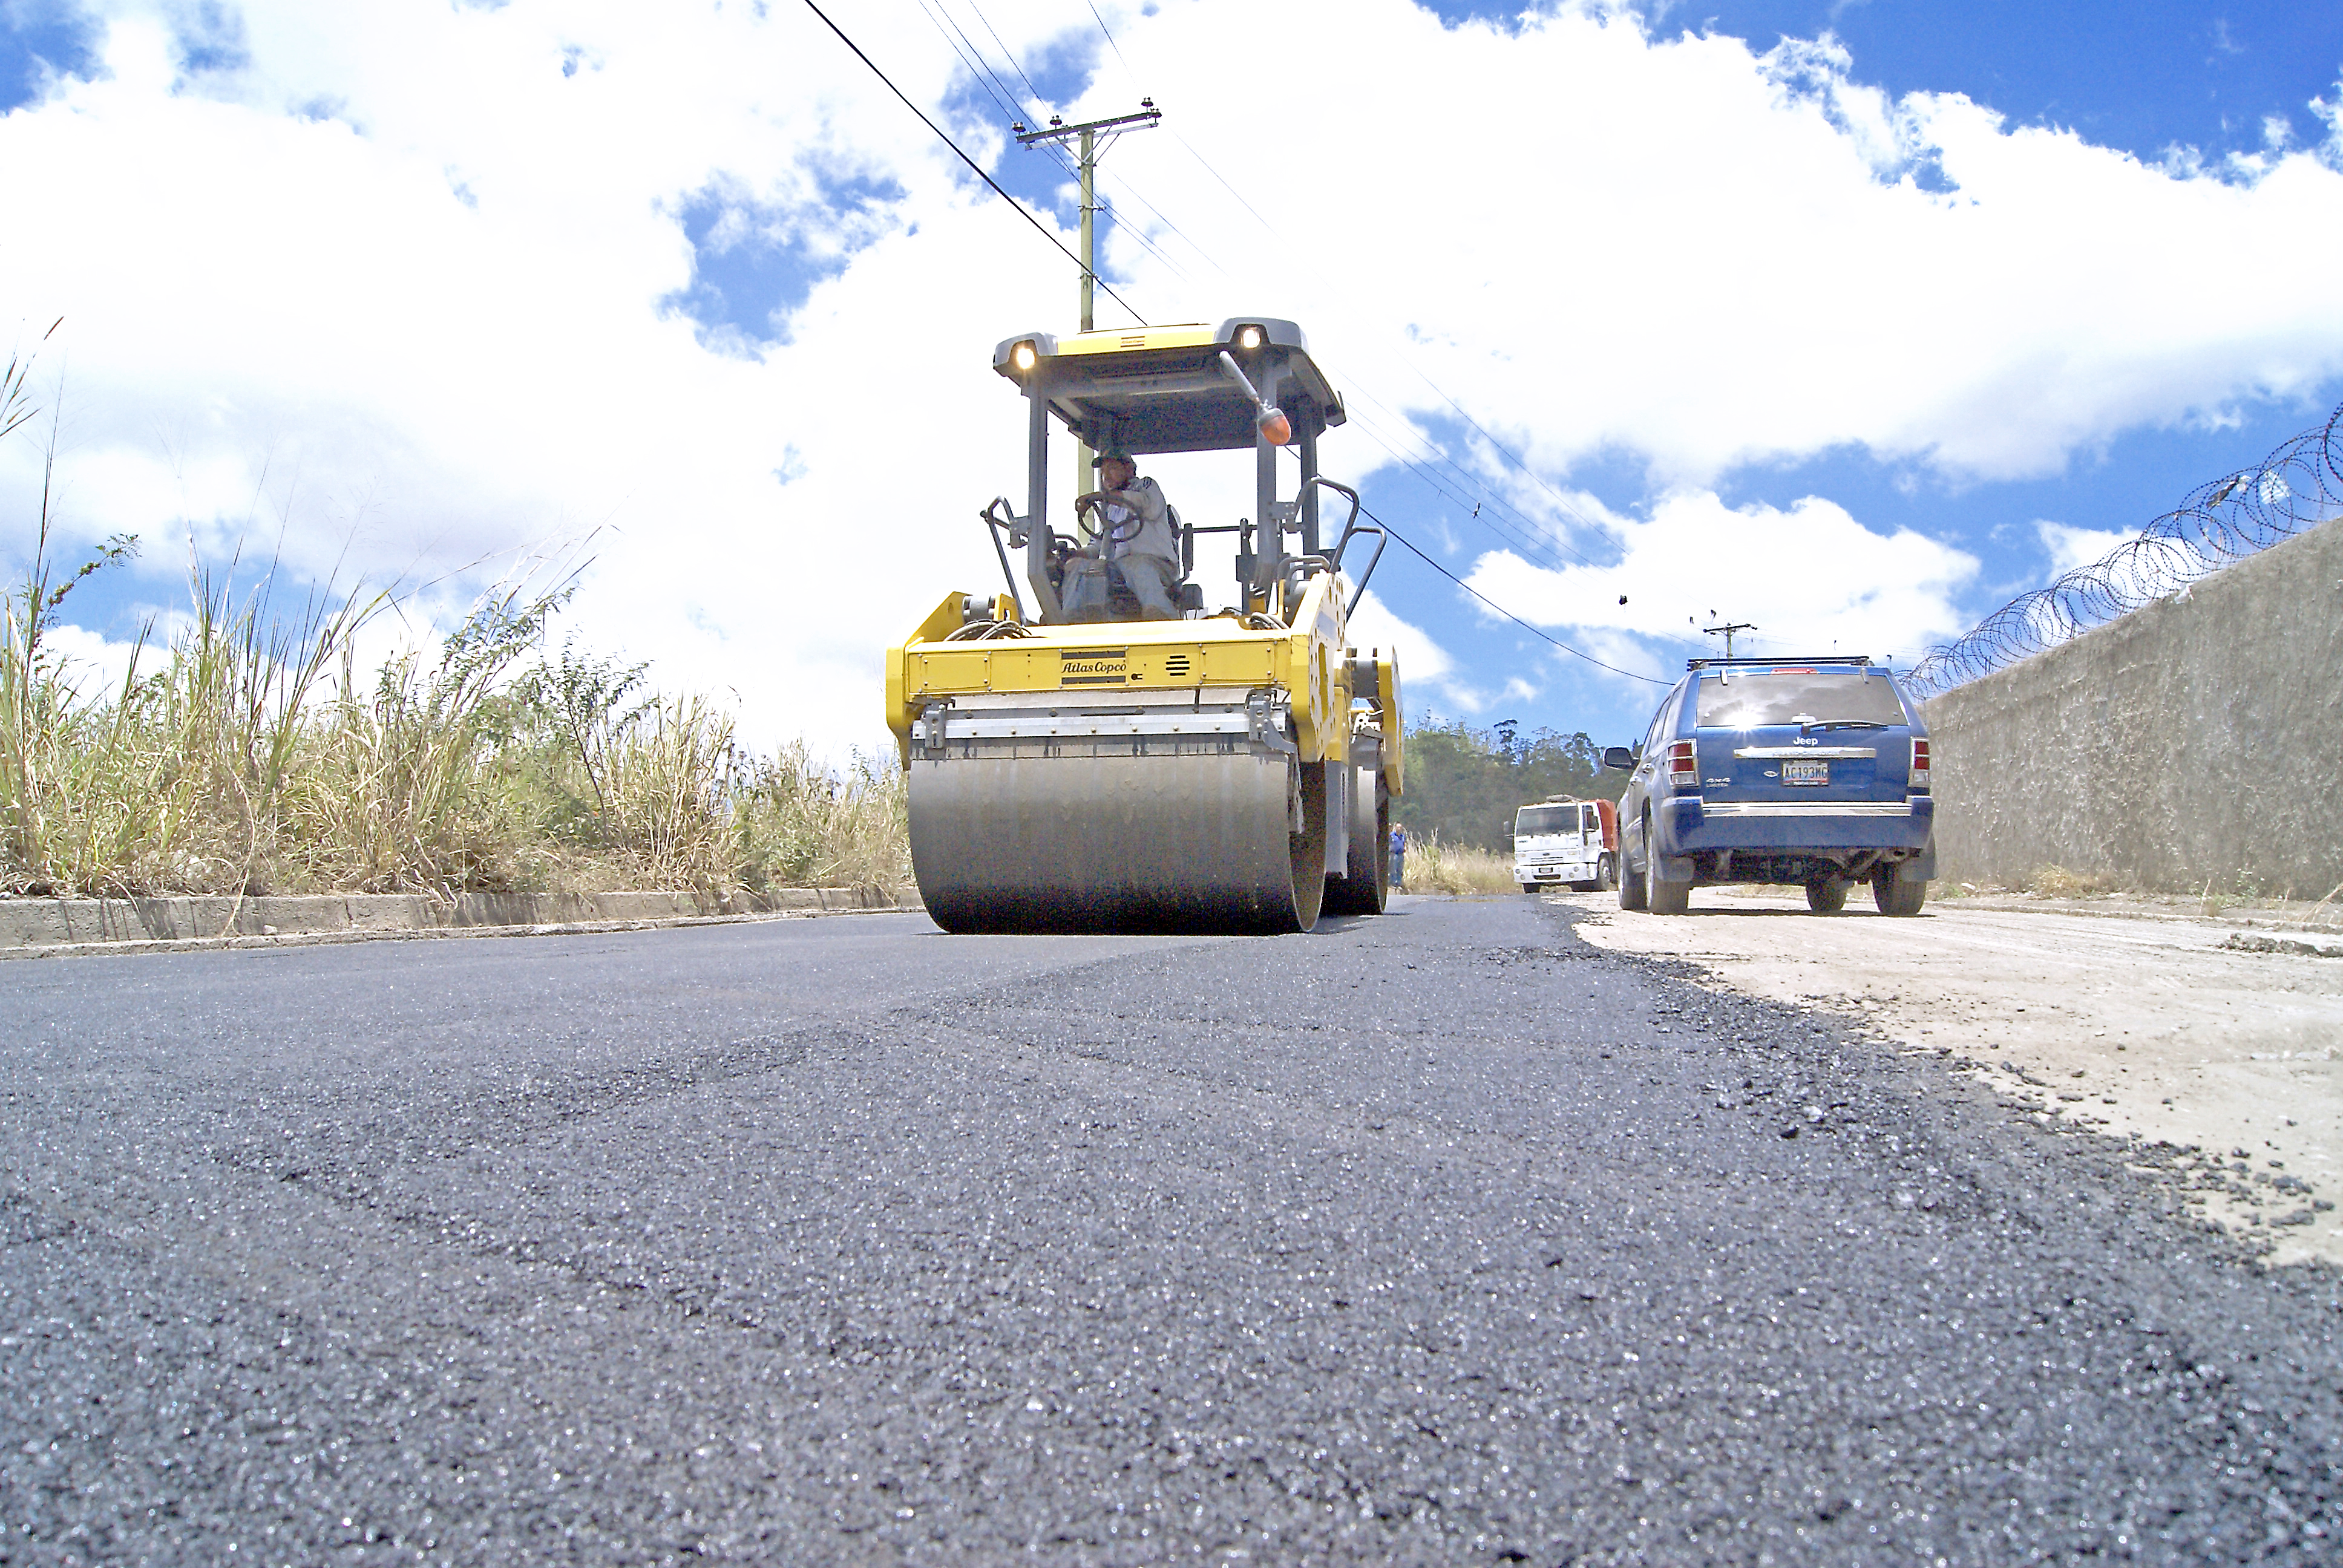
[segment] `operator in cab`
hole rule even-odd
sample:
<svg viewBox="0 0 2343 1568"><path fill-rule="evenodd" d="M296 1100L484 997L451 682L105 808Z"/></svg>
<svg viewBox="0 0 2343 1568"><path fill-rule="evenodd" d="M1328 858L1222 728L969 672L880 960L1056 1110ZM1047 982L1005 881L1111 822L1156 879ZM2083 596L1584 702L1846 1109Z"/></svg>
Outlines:
<svg viewBox="0 0 2343 1568"><path fill-rule="evenodd" d="M1136 601L1141 619L1177 618L1179 612L1172 597L1180 574L1176 518L1155 479L1138 476L1136 465L1127 453L1111 448L1097 459L1101 488L1082 495L1074 502L1077 516L1087 507L1097 513L1097 532L1092 542L1067 560L1061 598L1069 622L1100 621L1119 618L1111 602L1113 587L1126 586Z"/></svg>

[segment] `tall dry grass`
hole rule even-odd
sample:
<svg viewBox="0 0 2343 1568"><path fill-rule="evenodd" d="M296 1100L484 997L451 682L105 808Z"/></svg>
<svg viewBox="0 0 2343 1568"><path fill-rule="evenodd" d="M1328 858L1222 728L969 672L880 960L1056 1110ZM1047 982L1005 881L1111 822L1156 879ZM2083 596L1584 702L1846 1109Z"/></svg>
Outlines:
<svg viewBox="0 0 2343 1568"><path fill-rule="evenodd" d="M699 697L650 694L643 669L544 646L568 588L531 595L509 584L490 593L433 649L409 649L371 673L357 668L353 640L392 601L385 595L315 596L280 616L267 573L246 589L225 574L191 573L188 614L159 648L145 630L120 686L96 689L56 657L50 636L75 586L129 558L136 541L114 539L67 574L52 569L50 514L45 506L25 578L0 598L0 891L62 896L145 896L186 893L556 891L679 886L719 899L811 884L910 885L902 781L891 759L858 758L843 771L820 766L801 742L766 756L741 748L730 716ZM20 369L0 378L0 436L22 388Z"/></svg>
<svg viewBox="0 0 2343 1568"><path fill-rule="evenodd" d="M1412 834L1406 837L1403 867L1404 890L1463 896L1518 893L1512 858L1471 846L1449 844L1433 833L1421 837Z"/></svg>

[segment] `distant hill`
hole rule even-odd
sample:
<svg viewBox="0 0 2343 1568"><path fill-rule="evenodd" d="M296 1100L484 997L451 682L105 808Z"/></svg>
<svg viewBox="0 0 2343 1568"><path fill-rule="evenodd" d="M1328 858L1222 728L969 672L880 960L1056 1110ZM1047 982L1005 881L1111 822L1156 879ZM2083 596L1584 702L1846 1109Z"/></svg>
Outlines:
<svg viewBox="0 0 2343 1568"><path fill-rule="evenodd" d="M1598 748L1583 730L1565 736L1544 728L1523 737L1509 720L1482 730L1461 721L1436 723L1428 716L1408 724L1405 732L1405 794L1394 804L1393 819L1414 835L1436 834L1444 842L1510 853L1514 809L1551 795L1616 796L1620 776L1601 773Z"/></svg>

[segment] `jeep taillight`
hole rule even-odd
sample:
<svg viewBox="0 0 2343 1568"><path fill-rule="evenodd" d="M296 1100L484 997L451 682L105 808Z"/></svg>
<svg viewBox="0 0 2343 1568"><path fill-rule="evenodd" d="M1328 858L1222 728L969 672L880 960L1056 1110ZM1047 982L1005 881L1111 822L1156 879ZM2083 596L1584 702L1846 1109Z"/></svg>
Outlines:
<svg viewBox="0 0 2343 1568"><path fill-rule="evenodd" d="M1672 786L1678 790L1692 790L1697 788L1699 780L1695 741L1689 739L1679 739L1670 742L1668 769Z"/></svg>
<svg viewBox="0 0 2343 1568"><path fill-rule="evenodd" d="M1911 757L1908 773L1908 788L1916 792L1930 789L1931 767L1931 742L1926 738L1915 737L1911 742Z"/></svg>

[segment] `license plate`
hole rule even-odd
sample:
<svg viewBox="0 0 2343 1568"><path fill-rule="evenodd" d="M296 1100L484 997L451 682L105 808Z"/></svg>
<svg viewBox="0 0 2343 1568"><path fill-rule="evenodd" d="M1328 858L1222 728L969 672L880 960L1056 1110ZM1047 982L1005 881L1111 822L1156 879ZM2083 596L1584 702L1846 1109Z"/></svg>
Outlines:
<svg viewBox="0 0 2343 1568"><path fill-rule="evenodd" d="M1829 762L1825 759L1785 759L1781 769L1781 782L1786 786L1826 786L1829 781Z"/></svg>

